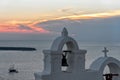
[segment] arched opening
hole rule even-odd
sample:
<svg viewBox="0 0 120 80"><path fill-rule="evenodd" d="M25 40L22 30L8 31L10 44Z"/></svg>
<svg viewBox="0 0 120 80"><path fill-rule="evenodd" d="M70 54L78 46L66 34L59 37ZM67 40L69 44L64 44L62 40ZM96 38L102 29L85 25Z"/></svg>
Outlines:
<svg viewBox="0 0 120 80"><path fill-rule="evenodd" d="M73 65L68 62L74 61L73 60L72 51L74 48L74 46L72 42L66 42L63 46L62 50L63 54L62 52L61 66L61 70L65 72L68 71L68 68Z"/></svg>
<svg viewBox="0 0 120 80"><path fill-rule="evenodd" d="M67 49L67 45L65 43L62 50L63 53L62 53L61 66L61 70L63 71L67 71L68 66L69 66L67 61L68 59L68 54L65 52L63 52L69 50Z"/></svg>
<svg viewBox="0 0 120 80"><path fill-rule="evenodd" d="M104 80L119 80L120 67L116 64L114 63L110 63L106 65L103 72L103 76Z"/></svg>
<svg viewBox="0 0 120 80"><path fill-rule="evenodd" d="M110 70L107 64L106 67L104 69L103 74L111 73L110 72Z"/></svg>
<svg viewBox="0 0 120 80"><path fill-rule="evenodd" d="M103 76L104 80L106 80L106 78L105 74L109 74L110 72L110 70L107 64L105 68L104 67Z"/></svg>
<svg viewBox="0 0 120 80"><path fill-rule="evenodd" d="M99 58L92 63L90 67L90 69L94 70L99 71L100 77L101 80L106 80L102 77L106 75L103 74L107 72L107 71L105 71L107 67L108 69L107 68L108 71L109 72L113 74L118 74L119 76L116 76L112 75L112 79L107 79L110 80L120 80L120 65L120 61L112 57L101 57Z"/></svg>
<svg viewBox="0 0 120 80"><path fill-rule="evenodd" d="M62 36L55 39L51 47L51 50L54 51L59 51L60 53L60 58L59 63L60 61L59 66L60 64L59 68L61 71L65 71L70 72L73 70L73 66L76 65L74 63L74 59L75 55L74 54L75 52L73 51L79 51L79 47L76 41L72 38L67 35L65 35L63 34ZM62 66L63 61L64 62L68 64L67 66Z"/></svg>

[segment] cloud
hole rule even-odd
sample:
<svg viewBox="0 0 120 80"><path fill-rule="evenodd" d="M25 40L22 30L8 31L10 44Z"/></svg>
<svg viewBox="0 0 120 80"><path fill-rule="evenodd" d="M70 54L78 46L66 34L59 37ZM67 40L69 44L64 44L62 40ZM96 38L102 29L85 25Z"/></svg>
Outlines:
<svg viewBox="0 0 120 80"><path fill-rule="evenodd" d="M6 33L10 32L14 34L15 35L12 37L17 36L14 38L18 38L16 37L21 36L22 38L20 39L30 39L34 38L35 40L40 39L51 39L56 36L60 36L60 34L63 28L66 27L68 30L70 34L68 35L71 35L77 39L81 41L85 41L90 42L88 41L93 41L114 42L120 42L120 36L119 38L120 33L120 29L119 25L120 19L120 13L119 11L113 12L105 13L87 14L83 16L84 15L81 15L82 17L75 15L77 16L68 16L63 18L58 18L51 20L47 20L42 22L42 21L35 24L26 24L12 25L6 24L8 25L1 24L0 27L0 32L6 32ZM106 17L102 17L106 15L108 16ZM91 18L88 18L89 17ZM16 34L17 33L19 34ZM21 35L22 33L22 36Z"/></svg>
<svg viewBox="0 0 120 80"><path fill-rule="evenodd" d="M60 33L63 27L65 27L69 30L70 34L70 35L75 34L74 37L79 40L84 41L98 41L109 42L113 42L111 41L115 42L119 41L120 43L120 36L119 38L120 32L120 28L119 24L120 20L120 16L114 16L116 17L101 18L85 19L76 19L78 20L64 19L54 20L43 22L37 23L36 26L42 26L44 29L52 31L57 33L58 32Z"/></svg>
<svg viewBox="0 0 120 80"><path fill-rule="evenodd" d="M19 23L18 29L23 30L33 30L33 29L26 25L20 24Z"/></svg>
<svg viewBox="0 0 120 80"><path fill-rule="evenodd" d="M11 30L11 32L16 30L17 32L16 25L3 24L0 24L0 32L10 32Z"/></svg>
<svg viewBox="0 0 120 80"><path fill-rule="evenodd" d="M30 24L16 24L18 25L10 24L0 24L0 33L38 33L45 34L50 33L49 30L45 30L44 28L33 26L32 24L28 25Z"/></svg>
<svg viewBox="0 0 120 80"><path fill-rule="evenodd" d="M120 16L115 16L117 17L101 18L85 19L76 19L78 20L64 19L52 20L48 21L40 22L34 25L25 25L21 24L16 26L10 25L8 28L6 24L6 27L0 27L0 31L1 30L7 31L5 33L1 33L0 35L1 39L15 39L20 40L18 39L27 40L47 40L52 39L52 40L58 36L60 36L60 34L63 28L66 27L68 29L69 33L69 35L73 37L78 40L82 41L91 42L120 42L120 36L119 38L120 32L120 28L119 24L120 20ZM54 33L49 33L52 32ZM10 32L12 33L9 33Z"/></svg>
<svg viewBox="0 0 120 80"><path fill-rule="evenodd" d="M59 11L65 14L72 15L78 15L86 13L85 11L80 11L79 9L73 8L62 8L64 9L60 9Z"/></svg>
<svg viewBox="0 0 120 80"><path fill-rule="evenodd" d="M62 12L68 12L72 10L72 8L65 8L60 10Z"/></svg>
<svg viewBox="0 0 120 80"><path fill-rule="evenodd" d="M0 24L0 33L28 33L32 31L32 30L29 26L20 24L19 25L7 24Z"/></svg>
<svg viewBox="0 0 120 80"><path fill-rule="evenodd" d="M65 18L74 20L79 19L88 19L101 18L105 18L117 16L120 16L120 10L115 10L111 11L108 11L104 12L106 11L102 12L97 12L99 13L93 12L90 13L84 12L82 14L77 12L70 14L72 13L68 13L69 15L62 16L55 19L65 19Z"/></svg>
<svg viewBox="0 0 120 80"><path fill-rule="evenodd" d="M53 39L54 34L51 33L43 28L34 26L32 25L27 25L23 24L15 25L4 24L0 24L0 40L44 40Z"/></svg>

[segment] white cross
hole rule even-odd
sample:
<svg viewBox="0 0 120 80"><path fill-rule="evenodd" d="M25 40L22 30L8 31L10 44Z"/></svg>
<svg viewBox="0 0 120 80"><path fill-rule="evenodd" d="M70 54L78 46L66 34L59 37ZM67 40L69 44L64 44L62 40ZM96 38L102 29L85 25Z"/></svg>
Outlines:
<svg viewBox="0 0 120 80"><path fill-rule="evenodd" d="M107 57L107 53L110 51L106 49L108 48L104 47L104 50L101 52L103 52L105 57Z"/></svg>

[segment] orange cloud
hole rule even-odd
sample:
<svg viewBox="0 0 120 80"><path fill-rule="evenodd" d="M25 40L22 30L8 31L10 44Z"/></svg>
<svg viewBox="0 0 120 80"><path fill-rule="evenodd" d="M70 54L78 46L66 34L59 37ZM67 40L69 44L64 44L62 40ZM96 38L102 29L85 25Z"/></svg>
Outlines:
<svg viewBox="0 0 120 80"><path fill-rule="evenodd" d="M39 19L35 21L32 22L32 24L35 24L49 21L54 20L67 19L75 20L80 19L89 19L102 18L106 18L116 16L120 16L120 10L115 10L117 11L112 11L97 13L91 13L79 14L81 15L77 14L78 15L73 14L68 16L67 15L63 15L59 16L55 15L51 17L46 18L46 16L44 19L40 20Z"/></svg>
<svg viewBox="0 0 120 80"><path fill-rule="evenodd" d="M20 30L17 25L13 25L9 24L11 25L7 24L0 24L0 32L8 32L6 33L11 32L18 32L22 33L31 32L30 30Z"/></svg>
<svg viewBox="0 0 120 80"><path fill-rule="evenodd" d="M105 18L115 16L119 16L120 14L120 10L117 10L115 11L104 12L98 13L93 13L89 14L89 13L79 15L75 15L65 16L55 18L52 20L59 19L66 19L64 18L70 19L74 19L72 20L79 19L87 19L100 18Z"/></svg>
<svg viewBox="0 0 120 80"><path fill-rule="evenodd" d="M28 24L32 22L30 21L25 20L27 21L18 20L20 21L16 20L11 20L13 21L8 21L5 23L14 25L19 24Z"/></svg>
<svg viewBox="0 0 120 80"><path fill-rule="evenodd" d="M30 28L36 32L45 33L50 33L50 31L43 29L43 28L32 25L29 25Z"/></svg>
<svg viewBox="0 0 120 80"><path fill-rule="evenodd" d="M0 32L5 32L9 33L10 32L23 33L32 33L30 32L35 33L48 33L50 32L42 28L30 25L25 25L24 29L23 27L22 29L20 25L6 24L0 24ZM31 29L27 29L27 27L29 28ZM25 29L25 27L26 27L26 28Z"/></svg>

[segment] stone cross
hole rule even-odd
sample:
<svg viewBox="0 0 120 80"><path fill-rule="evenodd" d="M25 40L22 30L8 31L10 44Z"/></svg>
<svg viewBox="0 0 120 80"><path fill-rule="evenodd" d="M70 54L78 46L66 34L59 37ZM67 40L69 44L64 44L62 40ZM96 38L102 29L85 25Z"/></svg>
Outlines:
<svg viewBox="0 0 120 80"><path fill-rule="evenodd" d="M110 51L106 49L108 48L104 47L104 50L102 52L104 53L104 57L107 57L107 53Z"/></svg>

